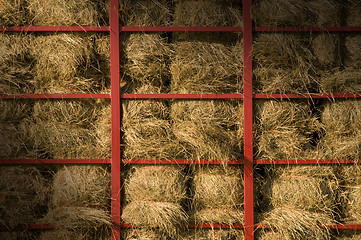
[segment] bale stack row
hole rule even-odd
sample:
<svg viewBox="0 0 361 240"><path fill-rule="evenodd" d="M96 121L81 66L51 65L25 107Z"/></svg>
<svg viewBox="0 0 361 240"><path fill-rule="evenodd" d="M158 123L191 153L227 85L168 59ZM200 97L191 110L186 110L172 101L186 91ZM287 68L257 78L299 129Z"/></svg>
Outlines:
<svg viewBox="0 0 361 240"><path fill-rule="evenodd" d="M101 0L94 0L68 1L60 0L52 1L52 4L45 0L2 0L0 8L0 26L22 26L26 25L45 26L76 26L80 25L87 26L94 26L107 24L109 20L107 14L107 9L105 1Z"/></svg>

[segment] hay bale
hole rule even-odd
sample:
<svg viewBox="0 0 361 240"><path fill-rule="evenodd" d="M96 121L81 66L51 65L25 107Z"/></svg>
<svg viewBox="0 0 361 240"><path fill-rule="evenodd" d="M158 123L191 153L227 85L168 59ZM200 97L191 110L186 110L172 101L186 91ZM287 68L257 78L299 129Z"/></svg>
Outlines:
<svg viewBox="0 0 361 240"><path fill-rule="evenodd" d="M329 102L324 107L321 118L322 123L325 134L319 144L320 152L322 152L322 158L353 159L361 159L361 127L359 119L361 118L361 102L356 100L342 100L333 103Z"/></svg>
<svg viewBox="0 0 361 240"><path fill-rule="evenodd" d="M93 38L96 36L83 33L58 33L54 34L40 35L33 39L30 50L35 59L35 82L36 92L43 93L75 93L94 92L98 91L105 85L104 80L101 76L101 70L94 63L94 59Z"/></svg>
<svg viewBox="0 0 361 240"><path fill-rule="evenodd" d="M95 45L94 45L97 61L98 61L99 69L103 75L103 79L105 89L103 89L109 93L110 93L110 36L108 35L105 35L101 36L97 36L95 40Z"/></svg>
<svg viewBox="0 0 361 240"><path fill-rule="evenodd" d="M163 234L171 236L175 236L177 229L177 225L186 222L187 216L181 205L185 198L185 177L182 172L182 169L177 166L139 166L131 168L132 170L125 182L125 189L127 205L123 208L122 218L124 221L131 224L145 229L154 228L158 229Z"/></svg>
<svg viewBox="0 0 361 240"><path fill-rule="evenodd" d="M177 93L232 93L241 92L242 88L242 64L243 60L242 51L242 44L238 43L235 45L228 45L223 43L198 41L197 39L193 41L178 41L173 44L174 52L170 68L172 76L171 87L172 92Z"/></svg>
<svg viewBox="0 0 361 240"><path fill-rule="evenodd" d="M349 68L347 68L343 70L338 70L331 72L324 72L321 76L320 86L321 92L332 93L359 93L361 90L361 71L357 69Z"/></svg>
<svg viewBox="0 0 361 240"><path fill-rule="evenodd" d="M305 210L301 210L288 208L276 208L266 214L265 219L262 223L269 226L273 228L278 232L282 239L290 240L293 239L330 239L330 233L328 229L323 227L329 225L334 224L334 222L328 214L311 212Z"/></svg>
<svg viewBox="0 0 361 240"><path fill-rule="evenodd" d="M101 109L102 104L97 101L89 100L49 100L44 101L37 101L34 106L34 112L33 119L29 119L29 134L28 138L39 151L43 151L55 158L93 158L102 157L103 151L97 146L98 136L94 130L94 124Z"/></svg>
<svg viewBox="0 0 361 240"><path fill-rule="evenodd" d="M132 81L132 85L139 87L148 84L150 84L164 89L165 82L170 78L170 73L168 65L169 59L172 51L166 39L159 34L155 33L148 34L142 33L135 33L129 35L124 44L125 59L124 70L125 74L130 77L130 81Z"/></svg>
<svg viewBox="0 0 361 240"><path fill-rule="evenodd" d="M27 10L32 18L31 21L32 25L53 26L76 26L80 25L87 26L99 26L99 11L97 8L97 1L87 0L53 0L50 5L47 0L26 0L27 4Z"/></svg>
<svg viewBox="0 0 361 240"><path fill-rule="evenodd" d="M95 132L98 137L97 138L97 144L98 148L97 148L100 153L100 157L101 156L105 158L111 158L111 108L111 104L108 102L105 106L101 108L99 114L98 112L98 117L95 123Z"/></svg>
<svg viewBox="0 0 361 240"><path fill-rule="evenodd" d="M48 197L48 185L46 180L37 168L33 167L3 166L5 167L0 167L1 182L0 180L0 225L12 227L18 225L35 223L38 218L40 218L42 212L46 204L46 201Z"/></svg>
<svg viewBox="0 0 361 240"><path fill-rule="evenodd" d="M0 94L8 94L31 93L33 92L32 85L34 71L32 62L33 62L32 56L30 56L28 49L32 39L31 35L28 35L20 33L0 33L0 45L2 46L0 52Z"/></svg>
<svg viewBox="0 0 361 240"><path fill-rule="evenodd" d="M339 235L334 238L334 239L339 240L361 240L361 235L359 230L354 230L348 229L350 230L343 231L339 231Z"/></svg>
<svg viewBox="0 0 361 240"><path fill-rule="evenodd" d="M346 25L349 26L360 26L361 24L361 7L358 0L351 0L347 2L347 12Z"/></svg>
<svg viewBox="0 0 361 240"><path fill-rule="evenodd" d="M20 26L24 25L25 21L24 0L0 0L0 26Z"/></svg>
<svg viewBox="0 0 361 240"><path fill-rule="evenodd" d="M205 223L217 223L230 225L243 222L243 212L242 208L243 204L243 184L242 171L238 167L228 166L207 166L196 168L195 170L193 182L193 189L194 193L193 200L193 207L195 211L194 216L196 222Z"/></svg>
<svg viewBox="0 0 361 240"><path fill-rule="evenodd" d="M171 109L171 118L173 122L173 129L174 133L177 138L186 158L191 159L209 159L222 160L226 163L228 160L240 158L243 139L243 115L242 104L237 103L237 101L229 101L207 100L203 101L187 100L177 100L173 102Z"/></svg>
<svg viewBox="0 0 361 240"><path fill-rule="evenodd" d="M124 153L126 158L138 159L144 158L167 159L175 159L179 154L180 150L171 128L171 123L169 120L169 110L164 100L129 100L124 102L123 107L123 124L122 128L125 138L125 146ZM149 85L145 85L134 92L139 93L160 93L160 88Z"/></svg>
<svg viewBox="0 0 361 240"><path fill-rule="evenodd" d="M243 27L243 22L242 13L241 9L236 6L238 5L222 2L216 1L202 0L197 1L178 1L175 6L174 19L174 25L179 26L204 27Z"/></svg>
<svg viewBox="0 0 361 240"><path fill-rule="evenodd" d="M170 25L170 21L172 17L172 13L170 7L170 3L165 0L140 0L142 1L134 0L128 0L123 2L120 6L120 18L123 23L128 26L166 26Z"/></svg>
<svg viewBox="0 0 361 240"><path fill-rule="evenodd" d="M234 229L197 229L195 230L189 230L182 233L181 239L186 240L244 240L244 234L242 230Z"/></svg>
<svg viewBox="0 0 361 240"><path fill-rule="evenodd" d="M309 1L289 0L271 0L273 1L265 0L257 0L253 6L252 13L256 24L260 26L316 26L338 26L341 22L341 17L342 5L336 0L313 0Z"/></svg>
<svg viewBox="0 0 361 240"><path fill-rule="evenodd" d="M106 209L109 204L110 198L110 175L107 169L99 166L71 166L65 167L65 166L55 174L53 182L53 188L51 206L55 208L65 206L90 207Z"/></svg>
<svg viewBox="0 0 361 240"><path fill-rule="evenodd" d="M266 93L299 93L312 92L316 90L318 84L315 71L314 70L316 61L315 56L310 49L311 49L309 38L303 35L275 33L266 33L262 34L259 34L254 43L252 53L257 64L254 71L255 79L255 83L254 85L257 92Z"/></svg>
<svg viewBox="0 0 361 240"><path fill-rule="evenodd" d="M312 135L320 130L320 125L317 119L313 114L307 102L276 101L272 100L268 101L262 101L257 104L255 113L257 120L257 124L255 129L256 135L257 157L265 159L298 159L311 157L315 155L315 147L312 141Z"/></svg>
<svg viewBox="0 0 361 240"><path fill-rule="evenodd" d="M0 234L0 239L9 240L16 240L21 239L32 240L36 240L37 238L36 234L32 232L28 231L1 231Z"/></svg>

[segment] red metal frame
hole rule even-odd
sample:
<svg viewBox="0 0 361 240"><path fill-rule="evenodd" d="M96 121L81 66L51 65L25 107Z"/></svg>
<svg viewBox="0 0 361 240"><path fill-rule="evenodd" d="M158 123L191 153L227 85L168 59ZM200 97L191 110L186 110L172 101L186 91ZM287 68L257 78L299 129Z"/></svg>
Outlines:
<svg viewBox="0 0 361 240"><path fill-rule="evenodd" d="M243 16L244 27L180 27L168 26L164 27L158 26L151 27L139 26L119 26L118 9L118 0L110 0L110 26L28 26L0 27L0 31L19 32L110 32L111 50L111 94L24 94L12 95L0 94L0 99L111 99L111 110L112 148L111 159L0 159L0 164L111 164L111 170L112 174L111 185L112 198L111 203L111 213L114 226L112 233L112 240L120 240L120 228L133 228L130 224L121 223L121 197L120 193L121 185L120 177L121 171L121 164L223 164L218 160L200 160L178 159L172 160L150 159L121 159L120 142L121 137L120 133L121 119L120 113L121 99L243 99L244 107L244 160L231 160L228 164L239 165L244 165L244 201L245 223L230 226L215 224L189 224L187 228L245 228L245 240L254 240L254 228L269 228L260 224L254 224L253 181L253 168L255 164L348 164L358 162L360 160L336 159L283 159L273 160L253 159L253 111L252 107L254 99L301 99L316 98L323 99L346 98L361 98L361 94L343 93L316 93L294 94L252 94L252 60L251 56L253 32L361 32L361 26L345 27L252 27L251 9L253 0L243 0ZM244 92L232 94L120 94L119 57L119 36L120 32L243 32L244 72ZM17 227L10 229L0 226L0 231L9 230L32 229L53 229L53 226L45 225L30 225ZM348 224L327 226L331 229L361 229L361 224Z"/></svg>

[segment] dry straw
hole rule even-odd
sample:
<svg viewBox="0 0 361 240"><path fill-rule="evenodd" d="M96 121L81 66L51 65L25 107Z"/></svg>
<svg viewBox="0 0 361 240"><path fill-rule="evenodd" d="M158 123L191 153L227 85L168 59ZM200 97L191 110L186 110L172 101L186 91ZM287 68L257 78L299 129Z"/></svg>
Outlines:
<svg viewBox="0 0 361 240"><path fill-rule="evenodd" d="M205 229L199 229L195 230L190 230L185 232L181 234L181 238L179 239L186 240L244 240L244 235L243 231L235 229L209 229L211 230Z"/></svg>
<svg viewBox="0 0 361 240"><path fill-rule="evenodd" d="M191 159L213 159L226 161L233 159L238 159L241 153L243 134L243 117L242 104L232 101L207 100L203 101L187 100L178 100L173 102L171 110L171 118L173 121L173 131L179 141L184 153L185 157Z"/></svg>
<svg viewBox="0 0 361 240"><path fill-rule="evenodd" d="M305 1L293 0L259 0L255 2L252 13L257 25L262 26L336 26L340 24L341 20L341 5L338 1L322 0Z"/></svg>
<svg viewBox="0 0 361 240"><path fill-rule="evenodd" d="M257 64L254 72L255 78L255 88L257 92L266 93L300 93L311 92L317 88L318 82L315 72L315 56L310 49L310 41L302 35L296 34L291 35L287 34L274 33L272 34L268 33L266 34L259 34L255 41L254 47L252 53Z"/></svg>
<svg viewBox="0 0 361 240"><path fill-rule="evenodd" d="M345 65L349 67L352 67L356 69L360 69L361 65L361 36L358 34L351 34L346 36L345 42L346 50L346 54ZM352 0L348 2L347 7L347 13L348 13L346 21L347 26L360 26L361 24L361 7L359 1L355 0Z"/></svg>
<svg viewBox="0 0 361 240"><path fill-rule="evenodd" d="M9 94L28 93L32 93L33 70L32 58L29 54L28 48L32 40L32 36L18 33L15 34L11 33L0 33L0 46L1 44L0 53L0 93Z"/></svg>
<svg viewBox="0 0 361 240"><path fill-rule="evenodd" d="M33 232L29 231L3 231L1 232L0 233L0 239L9 240L27 239L28 240L37 240L36 232L35 235ZM66 238L65 240L67 240Z"/></svg>
<svg viewBox="0 0 361 240"><path fill-rule="evenodd" d="M124 44L125 60L124 69L124 73L129 76L134 86L139 86L149 84L159 87L164 87L165 83L170 77L170 73L168 65L170 56L172 53L170 46L164 38L160 34L150 33L152 34L138 33L129 35Z"/></svg>
<svg viewBox="0 0 361 240"><path fill-rule="evenodd" d="M25 0L0 0L0 26L20 26L24 25L25 21L25 13L24 4Z"/></svg>
<svg viewBox="0 0 361 240"><path fill-rule="evenodd" d="M196 222L205 223L214 223L227 224L229 225L243 222L243 212L242 208L243 202L243 186L242 171L238 167L226 166L207 166L205 167L199 167L195 169L193 184L193 190L194 194L193 199L194 217Z"/></svg>
<svg viewBox="0 0 361 240"><path fill-rule="evenodd" d="M123 239L128 240L166 240L168 239L166 235L160 233L154 230L148 229L142 229L136 228L134 229L126 230L122 232Z"/></svg>
<svg viewBox="0 0 361 240"><path fill-rule="evenodd" d="M0 182L0 225L12 227L18 225L35 223L37 219L41 217L41 214L45 207L48 196L48 183L36 167L21 167L7 166L0 168L1 181Z"/></svg>
<svg viewBox="0 0 361 240"><path fill-rule="evenodd" d="M312 49L317 59L318 63L321 68L325 68L328 69L331 67L336 67L340 66L341 63L340 58L341 60L340 53L340 36L336 34L324 33L320 33L315 35L314 35L312 39Z"/></svg>
<svg viewBox="0 0 361 240"><path fill-rule="evenodd" d="M50 5L47 0L26 0L27 4L27 9L32 19L30 20L33 25L52 26L71 26L76 25L91 26L95 26L99 25L99 13L97 7L97 2L102 2L98 0L94 1L88 0L70 0L66 1L62 0L53 0Z"/></svg>
<svg viewBox="0 0 361 240"><path fill-rule="evenodd" d="M314 151L315 146L312 143L312 134L319 131L320 125L317 119L313 114L307 102L276 101L271 100L269 101L261 101L256 107L256 114L257 120L256 135L257 157L265 159L297 159L311 157L315 154Z"/></svg>
<svg viewBox="0 0 361 240"><path fill-rule="evenodd" d="M35 59L35 77L36 91L42 93L74 93L95 92L104 86L101 69L93 62L95 58L93 42L94 35L79 33L59 33L55 34L41 35L34 38L30 47L31 53Z"/></svg>
<svg viewBox="0 0 361 240"><path fill-rule="evenodd" d="M184 201L186 196L185 187L185 177L182 172L182 168L175 166L141 166L139 167L133 167L128 177L125 182L125 189L127 205L125 207L122 214L122 218L124 221L133 225L147 229L152 228L157 228L161 232L170 236L175 236L177 229L177 225L182 224L186 221L187 215L180 204Z"/></svg>
<svg viewBox="0 0 361 240"><path fill-rule="evenodd" d="M173 45L175 53L174 53L170 67L172 75L172 80L171 84L172 92L179 93L234 93L242 91L242 64L243 60L242 51L242 44L238 43L234 45L230 45L213 41L208 41L206 42L197 40L189 41L177 41Z"/></svg>
<svg viewBox="0 0 361 240"><path fill-rule="evenodd" d="M35 103L33 119L29 119L29 139L40 151L44 151L54 158L95 158L102 155L102 149L98 149L97 142L98 137L93 129L93 125L97 118L100 108L95 101L89 100L55 100L53 101L40 101Z"/></svg>
<svg viewBox="0 0 361 240"><path fill-rule="evenodd" d="M45 231L40 234L39 239L40 240L58 239L67 240L81 240L85 239L85 237L82 233L78 232L71 231L67 230L53 230L49 231Z"/></svg>
<svg viewBox="0 0 361 240"><path fill-rule="evenodd" d="M321 77L321 82L320 84L321 92L332 93L357 93L361 92L361 71L357 69L349 68L347 68L343 70L337 70L333 72L324 72Z"/></svg>
<svg viewBox="0 0 361 240"><path fill-rule="evenodd" d="M176 158L179 154L180 150L171 128L171 123L169 120L169 109L164 100L128 100L123 105L123 123L122 130L124 131L125 141L125 148L124 153L126 158L144 158L167 159L171 159ZM135 90L136 93L160 93L161 89L150 85L145 85Z"/></svg>
<svg viewBox="0 0 361 240"><path fill-rule="evenodd" d="M321 120L325 134L320 143L319 146L323 158L337 158L339 159L343 158L360 159L361 155L361 142L360 138L361 134L361 125L359 120L361 117L361 102L356 100L344 100L326 104L322 112Z"/></svg>

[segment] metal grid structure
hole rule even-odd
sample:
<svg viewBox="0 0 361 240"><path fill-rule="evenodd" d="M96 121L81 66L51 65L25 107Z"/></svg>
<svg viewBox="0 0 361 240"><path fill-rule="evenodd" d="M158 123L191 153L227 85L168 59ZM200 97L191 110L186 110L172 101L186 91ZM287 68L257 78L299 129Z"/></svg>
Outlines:
<svg viewBox="0 0 361 240"><path fill-rule="evenodd" d="M251 14L252 0L243 0L243 28L239 27L165 27L119 26L119 9L118 0L110 0L110 26L30 26L0 27L0 32L110 32L111 70L111 94L36 94L0 95L0 99L111 99L111 130L112 148L111 159L0 159L0 164L107 164L111 166L111 213L113 225L112 240L117 240L121 239L120 229L134 227L121 222L121 171L122 164L221 164L221 161L213 160L197 160L181 159L169 160L147 159L121 159L121 130L121 99L128 99L243 99L244 111L244 158L240 160L230 160L229 164L244 166L244 213L245 217L244 224L238 224L231 226L227 226L216 224L190 224L188 228L239 228L244 229L246 240L253 240L255 228L268 228L264 225L254 223L254 201L253 197L254 165L259 164L345 164L354 163L356 160L340 159L292 159L264 160L254 159L253 150L253 101L257 99L298 99L319 98L323 99L332 98L361 98L361 94L331 93L279 94L254 94L252 84L252 32L361 32L361 26L351 27L253 27ZM120 61L119 44L121 32L243 32L243 50L244 58L243 94L120 94L120 78L119 67ZM331 229L361 229L361 224L333 225L327 227ZM13 230L24 229L54 229L53 226L35 224L23 227L17 227ZM0 226L0 230L6 229Z"/></svg>

